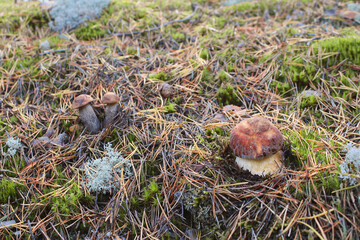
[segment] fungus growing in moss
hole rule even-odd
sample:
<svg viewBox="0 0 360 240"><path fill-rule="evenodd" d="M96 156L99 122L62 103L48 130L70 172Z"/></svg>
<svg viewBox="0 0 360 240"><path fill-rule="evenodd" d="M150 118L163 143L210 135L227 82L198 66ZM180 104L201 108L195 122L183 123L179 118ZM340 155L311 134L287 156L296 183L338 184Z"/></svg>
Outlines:
<svg viewBox="0 0 360 240"><path fill-rule="evenodd" d="M91 96L84 94L77 96L74 101L72 107L79 110L80 119L85 125L90 133L96 133L100 131L100 122L93 109L91 105L89 104L94 100Z"/></svg>
<svg viewBox="0 0 360 240"><path fill-rule="evenodd" d="M281 150L283 139L281 132L268 120L262 117L253 117L244 120L234 127L231 133L230 140L230 146L236 156L237 156L236 161L239 167L249 171L254 175L263 175L273 174L279 171L282 164L282 152Z"/></svg>
<svg viewBox="0 0 360 240"><path fill-rule="evenodd" d="M117 115L120 109L120 104L119 106L120 99L121 98L114 93L112 92L108 92L103 96L102 101L105 105L106 103L105 114L105 122L106 126L110 126Z"/></svg>

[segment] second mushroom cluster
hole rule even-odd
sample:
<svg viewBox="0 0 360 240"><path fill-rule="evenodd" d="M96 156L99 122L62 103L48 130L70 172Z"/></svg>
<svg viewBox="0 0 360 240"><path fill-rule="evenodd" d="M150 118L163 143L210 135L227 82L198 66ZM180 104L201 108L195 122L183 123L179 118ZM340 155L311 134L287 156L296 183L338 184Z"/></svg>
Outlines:
<svg viewBox="0 0 360 240"><path fill-rule="evenodd" d="M101 130L102 126L99 119L95 113L94 109L90 103L95 100L89 95L81 94L74 99L72 106L74 109L78 109L81 120L87 129L91 133L97 133ZM116 93L111 92L107 92L102 98L101 102L106 105L105 110L105 118L104 127L110 126L120 111L120 97L115 94Z"/></svg>

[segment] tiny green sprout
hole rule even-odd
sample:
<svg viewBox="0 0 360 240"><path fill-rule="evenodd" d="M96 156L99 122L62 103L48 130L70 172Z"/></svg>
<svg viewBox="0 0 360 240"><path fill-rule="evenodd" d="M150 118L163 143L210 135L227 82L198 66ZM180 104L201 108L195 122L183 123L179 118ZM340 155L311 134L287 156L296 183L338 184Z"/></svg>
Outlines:
<svg viewBox="0 0 360 240"><path fill-rule="evenodd" d="M200 56L201 58L206 60L210 58L210 54L208 50L209 49L203 48L200 54Z"/></svg>
<svg viewBox="0 0 360 240"><path fill-rule="evenodd" d="M139 205L139 201L134 197L132 197L131 200L131 205L134 206L138 206Z"/></svg>
<svg viewBox="0 0 360 240"><path fill-rule="evenodd" d="M107 56L108 55L111 53L111 49L108 47L109 48L105 48L104 52Z"/></svg>
<svg viewBox="0 0 360 240"><path fill-rule="evenodd" d="M153 206L157 206L163 201L163 197L160 195L161 196L153 197Z"/></svg>
<svg viewBox="0 0 360 240"><path fill-rule="evenodd" d="M143 195L142 196L145 202L148 202L151 198L151 194L149 190L147 189L145 189Z"/></svg>
<svg viewBox="0 0 360 240"><path fill-rule="evenodd" d="M175 113L176 111L176 107L173 103L169 102L168 101L168 105L166 105L164 111L167 113Z"/></svg>
<svg viewBox="0 0 360 240"><path fill-rule="evenodd" d="M154 181L152 181L151 183L150 181L149 189L151 194L154 194L159 192L159 188L158 184Z"/></svg>

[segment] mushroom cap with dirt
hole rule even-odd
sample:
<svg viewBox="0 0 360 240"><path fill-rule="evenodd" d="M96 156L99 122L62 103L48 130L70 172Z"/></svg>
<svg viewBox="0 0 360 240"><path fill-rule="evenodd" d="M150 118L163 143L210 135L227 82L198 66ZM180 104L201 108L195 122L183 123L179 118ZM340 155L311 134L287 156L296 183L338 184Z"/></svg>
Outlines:
<svg viewBox="0 0 360 240"><path fill-rule="evenodd" d="M244 120L234 127L230 136L230 146L236 156L236 162L239 167L249 171L254 175L258 175L262 176L279 172L282 165L282 153L281 149L283 144L283 138L281 133L268 119L261 117L254 117Z"/></svg>
<svg viewBox="0 0 360 240"><path fill-rule="evenodd" d="M173 87L173 86L169 85L171 84L166 83L162 83L159 88L160 93L162 97L166 99L169 98L170 98L175 95L175 91Z"/></svg>
<svg viewBox="0 0 360 240"><path fill-rule="evenodd" d="M94 100L91 96L84 94L80 94L82 95L77 96L74 101L72 105L73 108L79 110L80 119L85 125L90 133L96 133L100 131L100 122L93 109L91 105L89 104Z"/></svg>
<svg viewBox="0 0 360 240"><path fill-rule="evenodd" d="M106 126L110 125L112 124L120 109L120 104L119 106L120 98L120 97L114 93L112 92L108 92L103 96L102 101L103 102L101 103L106 104L105 113L105 122Z"/></svg>

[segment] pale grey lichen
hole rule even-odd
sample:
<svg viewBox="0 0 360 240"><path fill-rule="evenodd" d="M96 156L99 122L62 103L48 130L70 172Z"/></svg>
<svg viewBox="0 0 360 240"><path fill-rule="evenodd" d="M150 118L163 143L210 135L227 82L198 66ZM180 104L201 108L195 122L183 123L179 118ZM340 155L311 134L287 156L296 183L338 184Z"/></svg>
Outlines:
<svg viewBox="0 0 360 240"><path fill-rule="evenodd" d="M17 152L18 150L22 148L22 146L21 142L17 137L16 139L12 137L11 137L7 140L6 144L8 148L8 150L6 154L4 155L7 156L14 156Z"/></svg>
<svg viewBox="0 0 360 240"><path fill-rule="evenodd" d="M76 27L82 23L100 17L103 8L108 6L111 0L56 0L49 13L52 19L49 23L51 29L58 32L67 31Z"/></svg>
<svg viewBox="0 0 360 240"><path fill-rule="evenodd" d="M130 160L126 159L120 155L122 154L118 152L117 153L110 143L105 146L105 156L98 159L92 160L85 164L86 181L88 187L90 191L94 192L99 191L106 193L115 188L114 179L116 175L120 176L123 171L123 177L128 178L133 174L132 170L132 166Z"/></svg>
<svg viewBox="0 0 360 240"><path fill-rule="evenodd" d="M359 182L360 178L360 147L356 147L351 141L347 146L347 152L345 156L345 160L339 165L340 171L341 172L340 177L341 178L345 180L348 180L351 185L355 185Z"/></svg>

